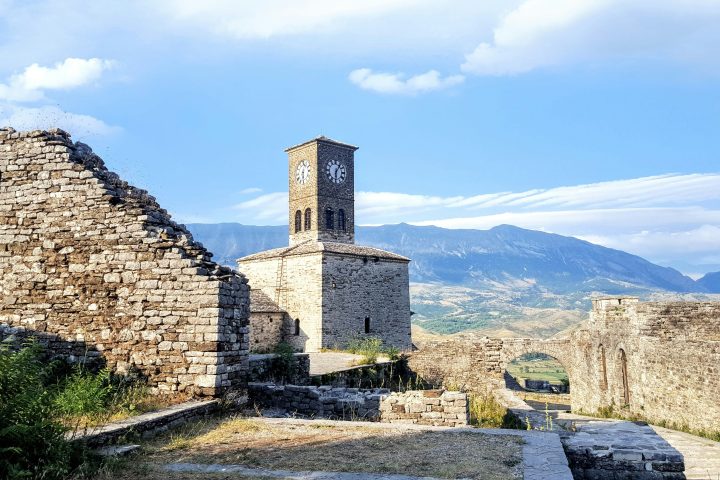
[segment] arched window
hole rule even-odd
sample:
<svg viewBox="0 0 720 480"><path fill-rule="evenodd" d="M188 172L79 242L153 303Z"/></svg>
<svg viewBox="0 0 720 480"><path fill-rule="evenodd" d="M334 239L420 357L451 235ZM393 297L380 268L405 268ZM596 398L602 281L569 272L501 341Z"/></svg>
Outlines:
<svg viewBox="0 0 720 480"><path fill-rule="evenodd" d="M302 223L301 224L302 220L301 216L302 216L300 209L295 214L295 233L297 233L301 231Z"/></svg>
<svg viewBox="0 0 720 480"><path fill-rule="evenodd" d="M333 210L328 208L325 212L325 219L326 229L330 230L334 229L334 212Z"/></svg>
<svg viewBox="0 0 720 480"><path fill-rule="evenodd" d="M627 357L625 351L620 348L618 357L619 356L620 378L622 390L621 400L623 405L629 405L630 402L628 378L627 365Z"/></svg>
<svg viewBox="0 0 720 480"><path fill-rule="evenodd" d="M600 345L599 349L600 363L600 386L601 390L606 390L608 385L607 376L607 370L605 349L603 345Z"/></svg>
<svg viewBox="0 0 720 480"><path fill-rule="evenodd" d="M366 334L369 334L370 332L370 317L365 317L364 326L364 330Z"/></svg>
<svg viewBox="0 0 720 480"><path fill-rule="evenodd" d="M347 231L346 230L346 218L344 209L340 209L338 212L338 229L343 232Z"/></svg>
<svg viewBox="0 0 720 480"><path fill-rule="evenodd" d="M295 319L294 328L294 334L295 336L299 336L300 334L300 319L298 318L299 319Z"/></svg>
<svg viewBox="0 0 720 480"><path fill-rule="evenodd" d="M311 210L312 209L308 208L305 210L304 217L304 229L306 230L310 230L312 225L312 219Z"/></svg>

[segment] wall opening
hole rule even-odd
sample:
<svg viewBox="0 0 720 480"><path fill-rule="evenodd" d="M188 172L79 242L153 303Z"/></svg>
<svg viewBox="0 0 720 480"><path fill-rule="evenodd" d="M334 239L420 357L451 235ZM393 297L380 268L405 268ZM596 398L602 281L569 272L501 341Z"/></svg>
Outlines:
<svg viewBox="0 0 720 480"><path fill-rule="evenodd" d="M346 230L346 217L344 209L339 209L338 214L338 228L340 231L345 232Z"/></svg>
<svg viewBox="0 0 720 480"><path fill-rule="evenodd" d="M545 411L547 402L547 410L560 410L565 411L570 410L570 384L568 372L565 368L555 357L539 352L533 352L521 355L507 364L505 375L505 383L507 388L511 390L519 397L535 409Z"/></svg>
<svg viewBox="0 0 720 480"><path fill-rule="evenodd" d="M370 327L370 317L365 317L364 322L364 330L365 334L369 334L371 330Z"/></svg>
<svg viewBox="0 0 720 480"><path fill-rule="evenodd" d="M311 209L307 208L304 213L304 229L306 230L310 230L312 226L312 216Z"/></svg>
<svg viewBox="0 0 720 480"><path fill-rule="evenodd" d="M301 231L302 226L301 211L297 210L295 214L295 222L294 229L295 233L297 233Z"/></svg>
<svg viewBox="0 0 720 480"><path fill-rule="evenodd" d="M629 393L628 375L627 368L627 357L625 351L621 348L618 353L619 367L619 373L620 377L619 381L620 385L619 386L621 390L619 397L623 405L629 405L630 402Z"/></svg>
<svg viewBox="0 0 720 480"><path fill-rule="evenodd" d="M325 225L326 229L333 230L334 228L334 212L333 210L328 208L325 212Z"/></svg>
<svg viewBox="0 0 720 480"><path fill-rule="evenodd" d="M294 326L294 336L299 336L300 334L300 319L298 318L299 319L295 319Z"/></svg>
<svg viewBox="0 0 720 480"><path fill-rule="evenodd" d="M605 350L604 346L600 344L599 349L599 357L600 375L600 386L601 390L607 390L608 385L607 374L607 366Z"/></svg>

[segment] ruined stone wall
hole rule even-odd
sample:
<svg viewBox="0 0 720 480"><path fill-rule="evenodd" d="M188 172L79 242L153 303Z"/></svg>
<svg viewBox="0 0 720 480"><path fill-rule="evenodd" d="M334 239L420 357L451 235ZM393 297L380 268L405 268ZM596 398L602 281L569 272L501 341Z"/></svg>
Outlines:
<svg viewBox="0 0 720 480"><path fill-rule="evenodd" d="M4 336L34 333L47 343L54 352L73 358L88 354L100 357L119 373L138 368L155 391L215 396L230 386L244 382L247 366L248 338L248 288L244 277L211 261L211 256L182 225L177 225L146 191L134 188L106 169L102 161L84 144L72 142L68 134L59 130L20 133L10 129L0 129L0 322Z"/></svg>
<svg viewBox="0 0 720 480"><path fill-rule="evenodd" d="M415 390L417 391L397 392L382 396L380 404L380 417L382 422L455 427L468 425L470 421L469 404L466 393L454 392L439 390Z"/></svg>
<svg viewBox="0 0 720 480"><path fill-rule="evenodd" d="M574 345L583 346L587 354L585 365L587 378L591 379L592 386L578 395L572 385L573 407L588 412L595 412L599 408L613 406L616 413L627 415L639 415L651 421L667 423L697 429L720 431L720 404L718 394L720 390L720 304L696 302L638 302L634 299L595 300L590 322L573 336Z"/></svg>
<svg viewBox="0 0 720 480"><path fill-rule="evenodd" d="M572 410L594 414L601 408L612 407L614 415L640 416L654 422L686 427L696 430L720 431L720 322L720 304L695 302L655 302L639 303L634 297L595 300L590 321L566 338L546 340L530 339L494 339L469 335L424 345L421 350L413 353L409 360L410 368L431 384L474 391L485 391L504 386L503 375L508 363L522 354L536 352L551 355L563 365L569 375Z"/></svg>
<svg viewBox="0 0 720 480"><path fill-rule="evenodd" d="M381 339L386 347L392 346L404 351L411 349L411 331L408 268L407 262L379 258L325 254L323 265L323 305L324 319L322 346L326 348L345 348L350 341L367 337L376 337ZM370 332L365 334L365 318L369 318Z"/></svg>

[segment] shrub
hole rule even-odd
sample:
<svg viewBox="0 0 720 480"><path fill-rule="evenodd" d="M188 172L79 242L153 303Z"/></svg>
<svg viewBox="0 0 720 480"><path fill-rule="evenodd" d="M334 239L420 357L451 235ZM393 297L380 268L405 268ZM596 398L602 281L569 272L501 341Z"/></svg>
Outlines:
<svg viewBox="0 0 720 480"><path fill-rule="evenodd" d="M294 354L294 350L292 346L285 342L282 342L277 345L274 351L276 356L273 360L270 374L278 381L291 381L298 375L298 363Z"/></svg>
<svg viewBox="0 0 720 480"><path fill-rule="evenodd" d="M367 337L360 339L354 339L348 343L348 350L352 353L361 355L360 364L375 364L379 355L382 351L382 339L375 337Z"/></svg>
<svg viewBox="0 0 720 480"><path fill-rule="evenodd" d="M66 441L64 437L65 428L52 417L54 413L52 375L55 364L43 362L42 348L35 343L30 343L17 352L12 352L6 347L0 345L0 478L14 479L29 478L57 479L65 477L82 462L82 450Z"/></svg>
<svg viewBox="0 0 720 480"><path fill-rule="evenodd" d="M503 406L497 400L490 392L483 395L468 395L471 424L478 427L487 428L510 428L514 429L523 428L523 424Z"/></svg>

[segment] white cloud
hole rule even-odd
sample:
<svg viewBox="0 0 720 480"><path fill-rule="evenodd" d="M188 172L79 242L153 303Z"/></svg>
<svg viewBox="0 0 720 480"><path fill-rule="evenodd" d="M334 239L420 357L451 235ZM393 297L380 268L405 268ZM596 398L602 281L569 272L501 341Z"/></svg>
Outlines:
<svg viewBox="0 0 720 480"><path fill-rule="evenodd" d="M718 67L720 31L720 3L715 0L654 0L527 0L503 17L494 30L492 41L480 43L466 58L461 68L466 73L480 75L504 75L524 73L537 68L580 63L589 64L610 60L639 59L654 61L658 59L697 63L714 68Z"/></svg>
<svg viewBox="0 0 720 480"><path fill-rule="evenodd" d="M250 222L260 221L287 222L288 208L288 192L276 192L262 195L250 200L245 201L235 205L231 208L240 212L243 219L251 219Z"/></svg>
<svg viewBox="0 0 720 480"><path fill-rule="evenodd" d="M23 72L11 76L6 84L0 84L0 100L19 102L40 100L44 97L43 90L61 90L74 88L89 84L99 79L104 71L114 66L116 62L95 58L86 59L74 58L68 58L61 62L57 63L52 67L44 67L35 63L25 68Z"/></svg>
<svg viewBox="0 0 720 480"><path fill-rule="evenodd" d="M122 130L118 127L109 125L102 121L91 116L66 112L55 106L28 107L9 104L0 104L0 126L10 126L18 130L48 129L58 127L71 133L76 139L90 136L114 134Z"/></svg>
<svg viewBox="0 0 720 480"><path fill-rule="evenodd" d="M262 189L257 187L250 187L248 188L243 189L238 193L242 195L246 195L263 192L262 191Z"/></svg>
<svg viewBox="0 0 720 480"><path fill-rule="evenodd" d="M215 0L178 2L167 0L159 3L156 7L160 15L170 17L174 22L190 25L195 29L200 28L218 35L242 39L265 38L295 35L306 33L316 33L321 29L330 29L345 26L344 21L366 17L374 17L411 7L421 2L417 0L362 0L295 0L290 2L281 0L265 0L261 2L244 2L240 4L234 0Z"/></svg>
<svg viewBox="0 0 720 480"><path fill-rule="evenodd" d="M113 67L116 62L95 58L86 59L68 58L52 67L46 67L35 64L26 67L22 73L12 75L5 84L0 83L0 126L10 126L18 130L48 129L58 127L68 131L78 138L97 135L105 135L118 132L119 128L107 124L101 120L88 115L67 112L55 105L46 105L35 107L19 105L24 102L32 102L44 99L44 91L49 90L64 90L84 86L99 80L104 71Z"/></svg>
<svg viewBox="0 0 720 480"><path fill-rule="evenodd" d="M411 95L444 89L461 84L464 80L464 76L460 75L454 75L442 77L438 71L433 70L417 75L405 79L405 75L401 73L384 73L380 72L376 73L367 68L361 68L353 71L349 74L349 78L352 83L363 89L388 94L402 94Z"/></svg>

